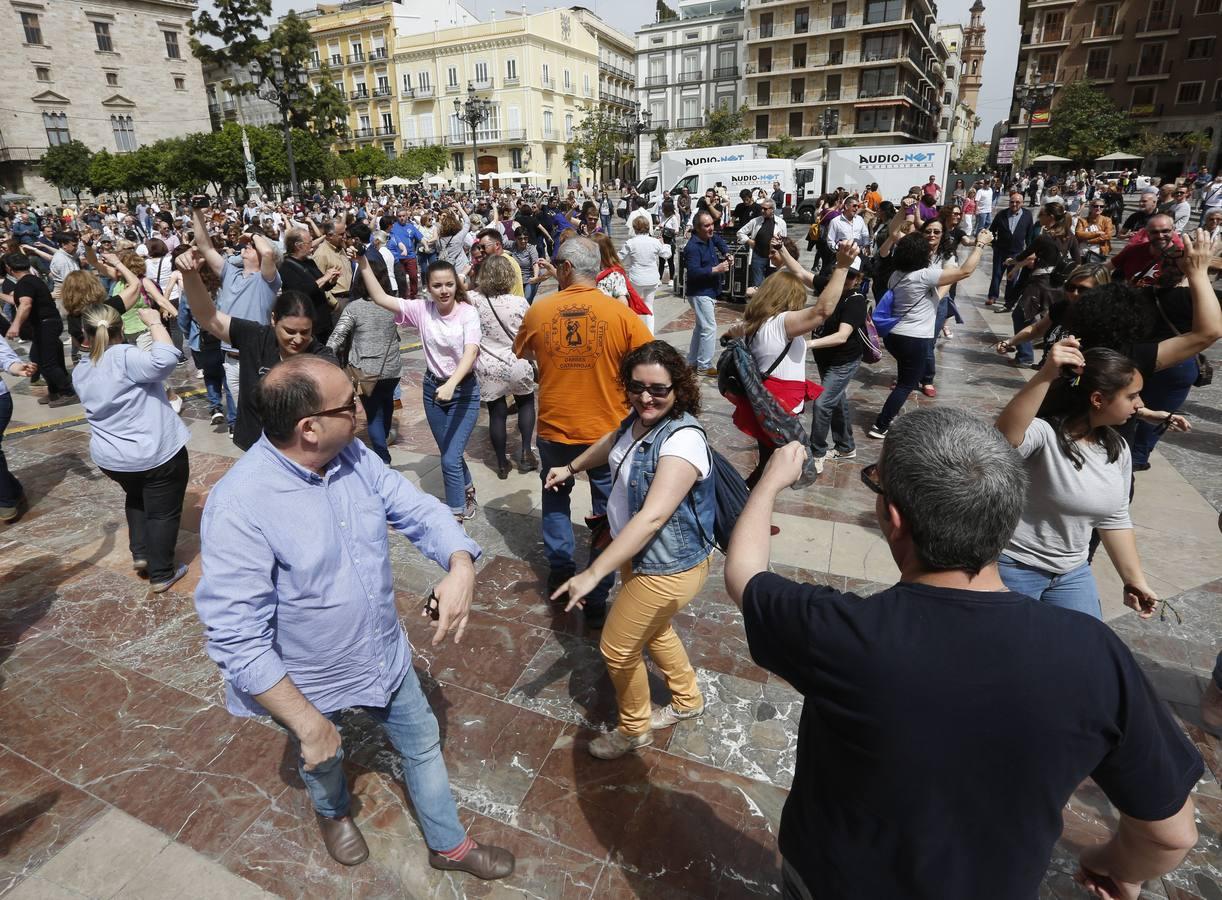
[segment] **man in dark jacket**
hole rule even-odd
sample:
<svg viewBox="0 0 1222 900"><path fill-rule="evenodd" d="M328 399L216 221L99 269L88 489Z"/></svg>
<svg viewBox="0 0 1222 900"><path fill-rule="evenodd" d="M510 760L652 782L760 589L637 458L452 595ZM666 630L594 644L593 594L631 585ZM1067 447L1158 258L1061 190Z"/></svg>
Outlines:
<svg viewBox="0 0 1222 900"><path fill-rule="evenodd" d="M687 361L701 374L716 378L717 372L713 365L716 337L716 326L714 303L722 288L722 276L731 266L729 248L719 235L715 234L715 224L712 214L702 209L694 218L692 237L684 248L687 299L695 312L697 323L692 335Z"/></svg>
<svg viewBox="0 0 1222 900"><path fill-rule="evenodd" d="M314 339L324 344L333 329L333 320L326 290L338 280L341 272L333 268L324 273L310 257L312 246L308 232L301 229L293 229L285 237L285 257L279 269L283 290L299 291L309 297L313 306Z"/></svg>
<svg viewBox="0 0 1222 900"><path fill-rule="evenodd" d="M1009 195L1008 208L995 217L990 226L993 236L992 276L986 302L987 307L994 305L999 297L999 291L1004 273L1003 261L1023 252L1033 235L1034 221L1030 212L1024 208L1024 197L1020 191L1014 190ZM1010 310L1018 298L1013 288L1013 282L1008 282L1005 293L1005 310Z"/></svg>

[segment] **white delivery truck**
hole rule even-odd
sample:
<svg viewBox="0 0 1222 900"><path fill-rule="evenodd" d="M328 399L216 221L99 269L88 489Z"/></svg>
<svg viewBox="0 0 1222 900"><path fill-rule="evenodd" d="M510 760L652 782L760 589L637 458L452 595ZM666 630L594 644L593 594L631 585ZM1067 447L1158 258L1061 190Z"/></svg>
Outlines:
<svg viewBox="0 0 1222 900"><path fill-rule="evenodd" d="M945 191L947 183L950 148L950 143L932 143L828 149L826 165L826 181L805 191L799 201L798 214L802 221L812 221L820 194L841 187L855 193L863 192L868 184L877 183L883 199L898 202L913 186L924 186L932 174Z"/></svg>
<svg viewBox="0 0 1222 900"><path fill-rule="evenodd" d="M794 160L766 158L703 163L688 168L669 190L669 194L676 195L686 188L695 201L709 189L723 188L731 207L739 203L739 192L745 188L751 190L762 189L768 194L772 193L774 183L779 183L786 199L779 210L788 222L793 220L792 212L801 199L811 192L816 200L822 173L821 151L815 150Z"/></svg>
<svg viewBox="0 0 1222 900"><path fill-rule="evenodd" d="M763 145L743 144L699 149L664 151L659 161L651 166L646 175L636 186L637 194L648 198L649 209L653 209L661 198L661 192L670 188L690 168L698 165L764 159L768 156L766 149Z"/></svg>

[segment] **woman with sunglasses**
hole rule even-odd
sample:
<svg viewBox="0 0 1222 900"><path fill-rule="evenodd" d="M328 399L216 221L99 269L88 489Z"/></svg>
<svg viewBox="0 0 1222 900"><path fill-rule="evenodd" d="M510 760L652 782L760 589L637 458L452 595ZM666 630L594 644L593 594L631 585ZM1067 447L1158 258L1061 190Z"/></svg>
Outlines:
<svg viewBox="0 0 1222 900"><path fill-rule="evenodd" d="M604 625L600 647L617 696L619 727L592 740L588 749L598 759L614 759L653 742L653 731L703 714L704 702L691 663L671 624L673 617L695 597L707 579L713 545L715 502L711 455L704 430L697 420L701 407L700 388L694 371L670 344L653 340L624 356L619 374L631 412L618 429L607 434L568 465L549 470L543 489L553 491L580 471L608 465L614 475L606 509L611 541L586 570L570 578L552 594L554 600L568 593L566 611L582 604L582 599L604 578L619 570L622 586ZM646 649L671 690L671 703L651 711L648 674L642 654Z"/></svg>
<svg viewBox="0 0 1222 900"><path fill-rule="evenodd" d="M1111 252L1111 240L1115 233L1114 223L1104 212L1106 205L1102 198L1090 200L1087 215L1078 217L1075 229L1075 235L1081 250L1081 262L1086 263L1100 263L1105 261Z"/></svg>
<svg viewBox="0 0 1222 900"><path fill-rule="evenodd" d="M1059 289L1059 297L1052 300L1047 314L1024 328L1011 339L1001 341L994 346L998 353L1004 355L1016 351L1018 344L1032 342L1042 338L1045 355L1034 368L1041 368L1052 345L1065 336L1065 320L1071 307L1088 291L1111 282L1111 268L1101 264L1085 264L1077 267L1070 274L1064 286Z"/></svg>
<svg viewBox="0 0 1222 900"><path fill-rule="evenodd" d="M255 403L255 387L271 367L282 360L303 353L312 353L338 365L334 352L314 337L314 306L308 295L294 291L284 291L276 298L271 315L271 324L235 317L217 310L213 296L202 280L199 269L206 264L198 253L193 251L180 254L174 262L183 274L183 287L192 315L198 325L238 353L238 401L233 433L233 442L243 450L249 449L262 435L262 421Z"/></svg>
<svg viewBox="0 0 1222 900"><path fill-rule="evenodd" d="M1071 336L1056 342L1039 372L1015 396L997 418L997 427L1025 461L1030 484L1020 521L998 563L1001 576L1008 588L1043 602L1102 618L1101 604L1089 560L1092 529L1098 531L1104 547L1124 583L1124 602L1144 617L1151 616L1158 599L1145 580L1129 515L1131 458L1128 446L1115 429L1130 421L1142 408L1143 377L1132 361L1111 349L1097 348L1083 352L1077 339Z"/></svg>

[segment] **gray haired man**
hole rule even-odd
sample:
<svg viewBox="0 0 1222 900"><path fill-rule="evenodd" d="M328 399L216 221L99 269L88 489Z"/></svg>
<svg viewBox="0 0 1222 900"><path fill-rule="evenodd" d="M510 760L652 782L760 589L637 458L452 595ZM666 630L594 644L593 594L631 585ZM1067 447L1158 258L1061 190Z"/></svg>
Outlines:
<svg viewBox="0 0 1222 900"><path fill-rule="evenodd" d="M1190 791L1203 771L1203 760L1163 707L1124 643L1101 621L1007 591L996 562L1018 520L1026 488L1023 463L993 426L958 409L915 410L892 423L878 463L862 469L862 480L875 497L875 518L901 575L898 584L867 597L792 581L769 572L769 524L776 496L799 478L807 450L795 441L775 453L737 522L725 564L726 589L742 609L750 649L756 663L786 679L806 697L799 730L794 779L779 830L785 897L912 898L1022 900L1035 896L1062 828L1061 807L1089 775L1121 813L1113 839L1082 852L1077 878L1097 896L1137 898L1141 883L1175 869L1197 840Z"/></svg>

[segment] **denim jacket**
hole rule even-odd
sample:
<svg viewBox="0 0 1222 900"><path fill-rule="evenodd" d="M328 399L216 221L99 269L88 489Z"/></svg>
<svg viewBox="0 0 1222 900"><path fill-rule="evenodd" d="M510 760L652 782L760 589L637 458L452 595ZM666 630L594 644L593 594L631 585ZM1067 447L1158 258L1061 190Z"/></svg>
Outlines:
<svg viewBox="0 0 1222 900"><path fill-rule="evenodd" d="M689 570L710 556L713 549L715 505L715 477L711 472L709 477L696 483L669 519L633 560L633 572L654 575L673 574ZM656 474L662 445L673 432L683 427L702 428L692 415L685 413L678 418L667 420L638 442L632 452L637 456L627 484L630 513L635 516L641 509ZM617 440L636 418L634 412L620 424Z"/></svg>
<svg viewBox="0 0 1222 900"><path fill-rule="evenodd" d="M721 292L723 275L710 270L731 254L729 248L719 235L715 234L707 241L693 236L684 247L686 274L686 293L687 297L698 296L708 296L715 297ZM721 255L719 259L718 250Z"/></svg>

